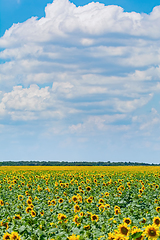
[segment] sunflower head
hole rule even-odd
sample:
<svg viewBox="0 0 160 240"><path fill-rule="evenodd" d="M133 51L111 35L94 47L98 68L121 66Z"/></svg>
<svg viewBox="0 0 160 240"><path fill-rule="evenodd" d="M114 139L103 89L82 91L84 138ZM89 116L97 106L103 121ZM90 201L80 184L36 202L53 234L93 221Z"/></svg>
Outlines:
<svg viewBox="0 0 160 240"><path fill-rule="evenodd" d="M91 187L89 186L87 186L86 189L88 192L91 191Z"/></svg>
<svg viewBox="0 0 160 240"><path fill-rule="evenodd" d="M128 236L130 231L130 230L126 223L122 224L120 224L118 228L119 229L119 233L123 235L124 236Z"/></svg>
<svg viewBox="0 0 160 240"><path fill-rule="evenodd" d="M36 212L33 210L32 209L30 213L32 217L35 217L36 216Z"/></svg>
<svg viewBox="0 0 160 240"><path fill-rule="evenodd" d="M154 217L153 222L153 224L157 225L155 226L160 226L160 219L157 215L157 217Z"/></svg>
<svg viewBox="0 0 160 240"><path fill-rule="evenodd" d="M13 240L21 240L20 237L17 232L12 232L10 236L10 239Z"/></svg>
<svg viewBox="0 0 160 240"><path fill-rule="evenodd" d="M74 234L73 234L69 237L67 238L70 240L79 240L80 236L78 234L77 236Z"/></svg>
<svg viewBox="0 0 160 240"><path fill-rule="evenodd" d="M5 233L3 236L3 240L10 240L10 234L9 233Z"/></svg>
<svg viewBox="0 0 160 240"><path fill-rule="evenodd" d="M63 203L63 199L61 197L58 201L59 203Z"/></svg>
<svg viewBox="0 0 160 240"><path fill-rule="evenodd" d="M129 218L124 218L123 221L125 223L128 225L132 224L131 223L131 219Z"/></svg>
<svg viewBox="0 0 160 240"><path fill-rule="evenodd" d="M90 225L84 225L84 229L86 230L90 230Z"/></svg>
<svg viewBox="0 0 160 240"><path fill-rule="evenodd" d="M160 231L159 233L159 228L154 224L150 225L148 225L145 230L144 232L147 238L148 237L149 239L153 239L153 240L158 238Z"/></svg>
<svg viewBox="0 0 160 240"><path fill-rule="evenodd" d="M96 221L97 223L99 219L98 215L94 214L91 214L91 221Z"/></svg>

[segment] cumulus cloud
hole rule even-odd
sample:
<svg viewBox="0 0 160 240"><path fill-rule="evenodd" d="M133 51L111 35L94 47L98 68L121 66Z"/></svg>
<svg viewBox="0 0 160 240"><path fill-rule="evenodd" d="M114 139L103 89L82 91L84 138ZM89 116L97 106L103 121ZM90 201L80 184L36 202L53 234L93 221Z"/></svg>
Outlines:
<svg viewBox="0 0 160 240"><path fill-rule="evenodd" d="M160 30L159 26L160 22L160 6L156 6L150 14L131 12L126 12L119 6L113 5L105 6L103 3L93 2L86 5L77 7L72 3L67 0L54 0L53 3L47 5L45 9L45 16L40 19L33 17L22 23L15 24L5 32L4 36L0 38L0 45L1 49L0 56L1 61L0 68L0 82L2 91L0 97L0 115L1 119L6 118L10 116L13 121L40 121L46 119L61 119L61 123L72 133L90 131L94 129L97 131L104 131L110 129L118 131L125 131L131 129L137 122L137 130L146 129L149 123L145 123L140 126L138 122L134 121L129 125L124 123L136 115L135 111L143 108L152 101L154 95L160 92ZM124 119L123 125L118 123ZM151 121L155 124L156 120Z"/></svg>

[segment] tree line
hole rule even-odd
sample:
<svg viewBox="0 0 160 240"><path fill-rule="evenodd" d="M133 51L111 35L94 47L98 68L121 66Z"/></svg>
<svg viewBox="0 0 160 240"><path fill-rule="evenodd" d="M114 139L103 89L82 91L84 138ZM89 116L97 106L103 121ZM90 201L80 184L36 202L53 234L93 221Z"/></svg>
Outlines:
<svg viewBox="0 0 160 240"><path fill-rule="evenodd" d="M71 162L65 161L2 161L1 163L0 161L0 166L151 166L160 166L160 162L159 164L155 164L151 163L152 164L147 163L131 162L112 162L108 161L106 162L100 161L96 162L78 161Z"/></svg>

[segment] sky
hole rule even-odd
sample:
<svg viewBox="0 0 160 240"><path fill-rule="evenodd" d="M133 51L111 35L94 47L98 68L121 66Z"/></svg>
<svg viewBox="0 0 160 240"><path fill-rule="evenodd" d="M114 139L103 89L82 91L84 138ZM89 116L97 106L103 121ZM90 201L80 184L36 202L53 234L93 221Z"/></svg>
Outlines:
<svg viewBox="0 0 160 240"><path fill-rule="evenodd" d="M160 151L160 22L160 10L159 1L129 0L103 0L99 2L82 1L76 0L72 1L64 0L1 0L0 5L0 160L43 160L76 161L109 161L114 162L123 161L154 163L159 163Z"/></svg>

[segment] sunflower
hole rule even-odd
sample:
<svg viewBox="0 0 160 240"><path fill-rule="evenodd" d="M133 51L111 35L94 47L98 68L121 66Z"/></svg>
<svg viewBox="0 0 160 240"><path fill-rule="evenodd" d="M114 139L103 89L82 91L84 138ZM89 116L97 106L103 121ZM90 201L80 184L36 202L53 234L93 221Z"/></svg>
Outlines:
<svg viewBox="0 0 160 240"><path fill-rule="evenodd" d="M28 199L27 202L28 205L31 205L32 204L32 200L30 199Z"/></svg>
<svg viewBox="0 0 160 240"><path fill-rule="evenodd" d="M91 214L91 221L96 221L97 223L99 219L98 215L94 214Z"/></svg>
<svg viewBox="0 0 160 240"><path fill-rule="evenodd" d="M3 236L3 240L10 240L10 234L9 233L5 233Z"/></svg>
<svg viewBox="0 0 160 240"><path fill-rule="evenodd" d="M17 232L12 232L10 236L10 240L21 240L20 237Z"/></svg>
<svg viewBox="0 0 160 240"><path fill-rule="evenodd" d="M80 211L80 208L78 204L77 203L74 207L74 212L76 213Z"/></svg>
<svg viewBox="0 0 160 240"><path fill-rule="evenodd" d="M89 186L87 186L86 189L88 192L91 191L91 187Z"/></svg>
<svg viewBox="0 0 160 240"><path fill-rule="evenodd" d="M116 234L114 239L117 240L128 240L128 237L125 236L121 234Z"/></svg>
<svg viewBox="0 0 160 240"><path fill-rule="evenodd" d="M67 216L63 214L60 213L58 216L58 219L61 220L66 220Z"/></svg>
<svg viewBox="0 0 160 240"><path fill-rule="evenodd" d="M78 198L79 202L83 203L82 202L82 196L80 195L78 195Z"/></svg>
<svg viewBox="0 0 160 240"><path fill-rule="evenodd" d="M22 217L18 214L16 214L13 218L13 219L20 220L21 218Z"/></svg>
<svg viewBox="0 0 160 240"><path fill-rule="evenodd" d="M56 200L52 199L54 200L51 200L51 203L53 206L56 205Z"/></svg>
<svg viewBox="0 0 160 240"><path fill-rule="evenodd" d="M129 218L124 218L123 221L125 223L128 225L131 224L131 219Z"/></svg>
<svg viewBox="0 0 160 240"><path fill-rule="evenodd" d="M31 207L27 207L25 211L27 212L25 213L29 213L32 209Z"/></svg>
<svg viewBox="0 0 160 240"><path fill-rule="evenodd" d="M86 200L87 202L88 203L92 203L92 199L90 197Z"/></svg>
<svg viewBox="0 0 160 240"><path fill-rule="evenodd" d="M158 238L160 231L159 233L159 228L154 224L150 225L148 225L145 230L144 232L145 234L148 238L149 240L153 239L151 240L156 240Z"/></svg>
<svg viewBox="0 0 160 240"><path fill-rule="evenodd" d="M105 196L108 197L109 195L109 193L107 192L105 192Z"/></svg>
<svg viewBox="0 0 160 240"><path fill-rule="evenodd" d="M90 225L84 225L84 229L86 230L90 230Z"/></svg>
<svg viewBox="0 0 160 240"><path fill-rule="evenodd" d="M99 204L103 204L104 203L104 199L100 198L99 200Z"/></svg>
<svg viewBox="0 0 160 240"><path fill-rule="evenodd" d="M0 200L0 205L3 206L4 206L4 204L3 200Z"/></svg>
<svg viewBox="0 0 160 240"><path fill-rule="evenodd" d="M36 212L33 210L32 209L30 213L32 217L35 217L36 216Z"/></svg>
<svg viewBox="0 0 160 240"><path fill-rule="evenodd" d="M63 203L63 199L61 197L58 201L59 203Z"/></svg>
<svg viewBox="0 0 160 240"><path fill-rule="evenodd" d="M41 212L40 210L40 215L43 216L44 214L44 210L42 210Z"/></svg>
<svg viewBox="0 0 160 240"><path fill-rule="evenodd" d="M71 234L73 235L67 238L70 240L79 240L79 237L81 236L77 235L77 237L75 234Z"/></svg>
<svg viewBox="0 0 160 240"><path fill-rule="evenodd" d="M99 211L104 211L105 209L105 205L103 204L102 203L99 207Z"/></svg>
<svg viewBox="0 0 160 240"><path fill-rule="evenodd" d="M146 224L146 218L142 218L144 219L140 222L144 224L145 222Z"/></svg>
<svg viewBox="0 0 160 240"><path fill-rule="evenodd" d="M81 191L82 189L81 185L80 187L79 185L78 190Z"/></svg>
<svg viewBox="0 0 160 240"><path fill-rule="evenodd" d="M156 210L159 214L160 212L160 206L158 206L157 208L156 206Z"/></svg>
<svg viewBox="0 0 160 240"><path fill-rule="evenodd" d="M4 220L1 222L1 226L5 227L7 230L9 227L7 222L3 222Z"/></svg>
<svg viewBox="0 0 160 240"><path fill-rule="evenodd" d="M23 195L18 195L18 200L23 200Z"/></svg>
<svg viewBox="0 0 160 240"><path fill-rule="evenodd" d="M80 212L80 216L83 217L84 215L84 213L82 212Z"/></svg>
<svg viewBox="0 0 160 240"><path fill-rule="evenodd" d="M160 219L157 215L157 217L154 217L153 221L153 225L154 224L158 226L160 226Z"/></svg>
<svg viewBox="0 0 160 240"><path fill-rule="evenodd" d="M105 208L108 209L110 208L110 205L109 204L105 204Z"/></svg>
<svg viewBox="0 0 160 240"><path fill-rule="evenodd" d="M78 197L74 195L73 197L72 195L72 200L73 202L77 202L78 201Z"/></svg>
<svg viewBox="0 0 160 240"><path fill-rule="evenodd" d="M114 234L110 232L108 234L108 240L115 240L115 234Z"/></svg>
<svg viewBox="0 0 160 240"><path fill-rule="evenodd" d="M116 208L118 209L113 210L115 211L115 215L117 215L121 213L120 209Z"/></svg>
<svg viewBox="0 0 160 240"><path fill-rule="evenodd" d="M130 231L129 228L125 222L124 224L120 224L118 227L119 231L119 233L125 236L128 236Z"/></svg>
<svg viewBox="0 0 160 240"><path fill-rule="evenodd" d="M73 223L74 221L76 225L77 223L77 226L80 225L80 220L78 215L75 215L73 219Z"/></svg>

